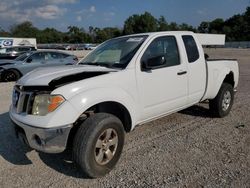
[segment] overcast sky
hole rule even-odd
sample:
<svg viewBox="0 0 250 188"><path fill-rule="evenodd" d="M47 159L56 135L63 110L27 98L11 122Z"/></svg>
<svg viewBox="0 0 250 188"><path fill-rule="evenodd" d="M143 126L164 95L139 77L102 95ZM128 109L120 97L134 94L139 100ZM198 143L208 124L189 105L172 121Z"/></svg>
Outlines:
<svg viewBox="0 0 250 188"><path fill-rule="evenodd" d="M32 22L36 27L42 29L49 26L65 32L70 24L88 29L89 26L100 27L115 26L122 27L125 20L132 14L140 14L147 11L157 18L161 15L165 16L168 22L187 23L194 26L199 25L201 21L210 21L216 18L221 18L225 19L230 17L235 14L240 14L244 12L247 6L250 6L250 0L91 0L87 1L79 0L0 0L0 27L8 30L11 25L27 20Z"/></svg>

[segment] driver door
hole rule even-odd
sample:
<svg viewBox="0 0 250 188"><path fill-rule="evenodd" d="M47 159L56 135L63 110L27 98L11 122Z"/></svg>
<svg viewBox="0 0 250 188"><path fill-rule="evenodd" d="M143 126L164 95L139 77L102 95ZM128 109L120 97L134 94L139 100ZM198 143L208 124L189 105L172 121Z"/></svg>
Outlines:
<svg viewBox="0 0 250 188"><path fill-rule="evenodd" d="M141 101L142 120L150 119L167 113L179 109L187 104L187 95L188 91L187 86L187 69L184 63L182 63L180 57L177 42L175 36L166 36L162 37L159 37L153 40L148 47L144 53L141 59L141 69L137 75L137 78L139 82L139 97Z"/></svg>

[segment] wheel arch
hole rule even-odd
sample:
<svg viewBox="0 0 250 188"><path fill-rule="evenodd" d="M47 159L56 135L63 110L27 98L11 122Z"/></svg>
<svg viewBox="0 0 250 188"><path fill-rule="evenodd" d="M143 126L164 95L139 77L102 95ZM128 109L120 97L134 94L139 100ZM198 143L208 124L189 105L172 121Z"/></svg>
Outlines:
<svg viewBox="0 0 250 188"><path fill-rule="evenodd" d="M9 68L11 69L7 69L7 71L12 71L12 70L16 71L21 75L19 76L23 76L23 75L20 70L19 70L15 68Z"/></svg>
<svg viewBox="0 0 250 188"><path fill-rule="evenodd" d="M234 88L236 84L235 77L234 73L228 68L224 68L226 69L221 70L219 74L215 71L210 74L211 75L208 81L208 85L207 92L204 98L202 99L212 99L216 97L223 83L228 83L234 87L232 88Z"/></svg>
<svg viewBox="0 0 250 188"><path fill-rule="evenodd" d="M222 73L218 80L219 81L216 87L216 91L215 95L216 97L223 83L228 83L232 85L234 89L235 82L234 79L234 75L232 71L228 70L227 70L223 72Z"/></svg>
<svg viewBox="0 0 250 188"><path fill-rule="evenodd" d="M104 113L108 113L113 115L119 118L123 124L124 128L124 130L129 133L132 127L132 119L128 109L122 104L118 102L112 101L105 101L92 106L83 113L90 112L91 114L93 110L94 113L99 113L103 112Z"/></svg>
<svg viewBox="0 0 250 188"><path fill-rule="evenodd" d="M8 72L11 71L15 71L19 74L19 78L23 76L23 75L18 69L14 68L7 68L9 69L4 69L4 72L3 70L2 75L4 75ZM2 78L1 77L1 79L2 79Z"/></svg>
<svg viewBox="0 0 250 188"><path fill-rule="evenodd" d="M96 113L108 113L113 115L117 117L122 122L125 132L130 132L132 129L132 118L130 113L128 109L122 104L118 102L114 101L105 101L93 105L84 111L78 118L75 122L69 134L67 146L68 144L68 147L71 147L75 136L80 125L90 116Z"/></svg>
<svg viewBox="0 0 250 188"><path fill-rule="evenodd" d="M232 87L236 86L235 85L234 74L231 70L225 77L222 83L228 83L233 86Z"/></svg>

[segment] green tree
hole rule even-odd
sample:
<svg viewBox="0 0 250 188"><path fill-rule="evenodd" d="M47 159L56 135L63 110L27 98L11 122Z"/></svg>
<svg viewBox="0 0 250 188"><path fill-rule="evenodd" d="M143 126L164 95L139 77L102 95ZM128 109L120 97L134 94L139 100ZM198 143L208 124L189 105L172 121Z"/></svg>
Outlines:
<svg viewBox="0 0 250 188"><path fill-rule="evenodd" d="M107 27L102 29L98 28L94 28L95 38L95 40L93 40L97 43L100 43L111 38L117 37L122 35L122 31L120 29L113 27L115 28L111 27Z"/></svg>
<svg viewBox="0 0 250 188"><path fill-rule="evenodd" d="M9 37L10 35L11 34L0 27L0 37Z"/></svg>
<svg viewBox="0 0 250 188"><path fill-rule="evenodd" d="M247 7L246 11L243 16L244 18L245 25L244 30L245 36L245 40L250 41L250 7Z"/></svg>
<svg viewBox="0 0 250 188"><path fill-rule="evenodd" d="M73 43L82 43L89 42L91 41L91 37L88 33L87 34L83 28L81 28L74 26L69 26L68 29L68 33L67 31L68 39L70 39L66 42Z"/></svg>
<svg viewBox="0 0 250 188"><path fill-rule="evenodd" d="M13 25L10 30L11 36L16 37L34 37L36 38L39 32L40 32L38 28L34 27L32 23L28 21L21 23L17 25Z"/></svg>
<svg viewBox="0 0 250 188"><path fill-rule="evenodd" d="M40 31L40 35L39 33L37 37L37 42L40 43L63 43L63 39L64 33L61 32L53 28L45 28L44 30Z"/></svg>
<svg viewBox="0 0 250 188"><path fill-rule="evenodd" d="M209 33L210 22L202 21L204 22L200 22L202 23L198 26L198 31L201 33Z"/></svg>
<svg viewBox="0 0 250 188"><path fill-rule="evenodd" d="M196 28L195 28L192 26L185 23L182 23L182 24L178 26L179 30L186 31L191 31L196 32L197 31Z"/></svg>
<svg viewBox="0 0 250 188"><path fill-rule="evenodd" d="M168 24L164 16L160 16L160 18L158 20L158 31L168 31L170 29Z"/></svg>
<svg viewBox="0 0 250 188"><path fill-rule="evenodd" d="M99 43L105 40L125 34L141 33L143 32L184 30L197 31L203 33L223 33L227 35L227 41L250 41L250 7L247 7L245 12L242 14L235 15L225 20L218 18L210 22L201 22L197 29L185 23L181 24L180 25L174 22L168 23L163 15L158 20L148 12L146 12L140 15L135 14L127 18L124 24L123 30L115 27L111 27L101 28L90 26L87 32L82 28L75 26L69 26L67 32L62 32L57 30L53 28L46 28L42 30L35 27L32 23L28 21L18 24L12 26L9 32L3 30L0 26L0 36L4 37L25 37L30 38L32 37L37 38L37 43L84 43L95 42Z"/></svg>
<svg viewBox="0 0 250 188"><path fill-rule="evenodd" d="M179 30L179 27L177 23L175 22L171 22L169 26L169 28L171 31L175 31Z"/></svg>
<svg viewBox="0 0 250 188"><path fill-rule="evenodd" d="M248 24L246 22L245 24L244 18L240 15L236 15L226 20L224 24L229 31L229 27L231 32L227 33L227 39L231 41L241 41L245 40L245 38L250 34L245 33L245 28L246 28Z"/></svg>
<svg viewBox="0 0 250 188"><path fill-rule="evenodd" d="M212 33L222 33L223 28L224 24L224 20L220 18L218 18L216 19L211 22L210 21L209 28L209 32Z"/></svg>
<svg viewBox="0 0 250 188"><path fill-rule="evenodd" d="M146 32L150 32L157 31L158 27L157 19L153 17L150 13L146 12L143 14L139 15L135 15L131 16L126 20L124 24L124 28L123 33L126 34L141 33Z"/></svg>

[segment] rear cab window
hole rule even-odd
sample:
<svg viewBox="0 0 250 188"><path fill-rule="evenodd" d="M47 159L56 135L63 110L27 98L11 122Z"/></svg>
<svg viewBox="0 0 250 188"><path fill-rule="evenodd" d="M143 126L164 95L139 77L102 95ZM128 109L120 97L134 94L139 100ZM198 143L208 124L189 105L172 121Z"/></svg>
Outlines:
<svg viewBox="0 0 250 188"><path fill-rule="evenodd" d="M188 35L183 35L182 37L185 47L189 63L192 63L198 60L200 56L199 57L199 53L197 45L193 37L194 36Z"/></svg>

